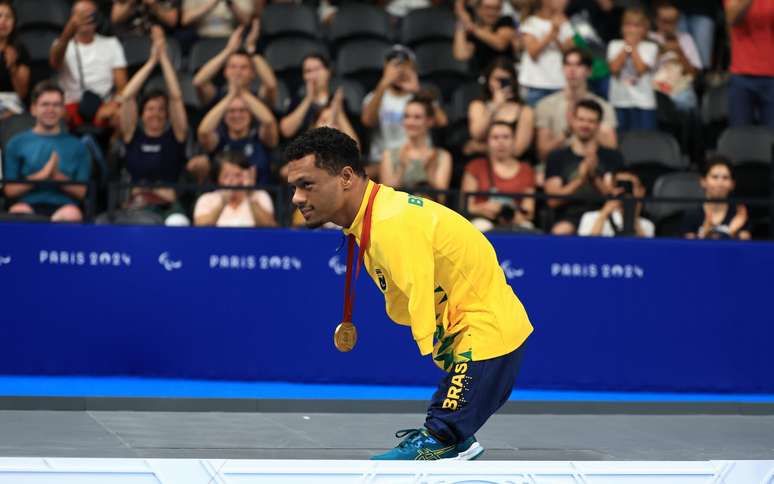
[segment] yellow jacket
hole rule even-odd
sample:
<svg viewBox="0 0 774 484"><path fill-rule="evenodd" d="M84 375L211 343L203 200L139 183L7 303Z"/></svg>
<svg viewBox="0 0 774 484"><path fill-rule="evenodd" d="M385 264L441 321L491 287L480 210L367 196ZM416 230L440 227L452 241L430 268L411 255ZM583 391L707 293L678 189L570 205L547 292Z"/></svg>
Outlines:
<svg viewBox="0 0 774 484"><path fill-rule="evenodd" d="M448 371L454 362L490 359L510 353L525 341L533 329L523 306L506 281L493 247L487 239L461 215L435 202L382 186L376 196L373 208L370 242L364 258L365 267L385 297L388 316L398 324L410 326L422 356L432 352L437 365ZM370 180L355 221L343 233L354 234L359 245L365 208L374 185Z"/></svg>

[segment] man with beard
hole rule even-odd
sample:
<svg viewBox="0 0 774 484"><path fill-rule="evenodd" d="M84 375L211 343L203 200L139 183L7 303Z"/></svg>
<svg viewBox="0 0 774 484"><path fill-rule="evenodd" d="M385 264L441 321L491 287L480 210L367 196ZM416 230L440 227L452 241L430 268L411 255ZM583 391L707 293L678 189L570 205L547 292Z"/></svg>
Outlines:
<svg viewBox="0 0 774 484"><path fill-rule="evenodd" d="M387 314L398 324L409 326L420 353L432 356L435 363L448 373L440 382L428 408L426 420L421 428L398 431L396 437L404 439L396 448L372 458L379 460L473 460L484 451L473 435L509 398L522 358L524 343L533 330L524 307L507 283L492 245L467 219L441 204L375 183L368 179L355 141L338 130L323 127L307 131L287 147L288 181L294 190L293 201L303 215L308 226L315 227L331 222L342 227L348 238L347 288L351 287L351 274L357 272L362 263L385 296ZM348 290L344 316L350 337L354 332L351 322L352 297ZM339 338L337 330L336 347L345 352L354 346L353 338ZM360 246L357 268L353 267L355 242Z"/></svg>
<svg viewBox="0 0 774 484"><path fill-rule="evenodd" d="M598 134L603 116L603 108L595 100L585 99L576 103L571 123L572 135L568 146L550 153L547 160L544 189L547 195L573 196L590 198L605 196L613 192L613 174L623 168L623 159L620 152L599 145ZM555 223L552 228L553 235L571 235L575 233L584 212L596 210L601 205L591 200L572 201L555 198L548 201L548 206L555 209Z"/></svg>

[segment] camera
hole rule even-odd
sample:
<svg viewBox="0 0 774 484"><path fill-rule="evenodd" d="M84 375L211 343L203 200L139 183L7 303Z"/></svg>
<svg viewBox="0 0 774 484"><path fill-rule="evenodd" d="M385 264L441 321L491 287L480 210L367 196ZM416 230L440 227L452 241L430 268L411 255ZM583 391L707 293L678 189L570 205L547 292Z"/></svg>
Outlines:
<svg viewBox="0 0 774 484"><path fill-rule="evenodd" d="M515 214L515 209L508 205L503 205L499 213L498 214L497 219L506 222L510 222L514 218Z"/></svg>
<svg viewBox="0 0 774 484"><path fill-rule="evenodd" d="M633 182L629 180L618 180L616 183L616 188L622 189L623 190L623 194L628 195L632 195L633 193L634 185L633 187Z"/></svg>

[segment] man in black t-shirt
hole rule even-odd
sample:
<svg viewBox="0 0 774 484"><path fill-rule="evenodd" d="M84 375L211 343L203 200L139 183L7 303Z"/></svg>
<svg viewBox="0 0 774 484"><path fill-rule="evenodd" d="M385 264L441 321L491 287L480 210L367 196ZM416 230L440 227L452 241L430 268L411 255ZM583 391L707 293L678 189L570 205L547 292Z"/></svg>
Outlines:
<svg viewBox="0 0 774 484"><path fill-rule="evenodd" d="M581 216L585 212L595 210L601 206L600 201L592 199L607 196L613 192L613 173L623 168L623 157L619 151L598 146L597 136L603 114L603 110L599 103L589 98L576 103L571 123L572 135L569 146L552 152L548 155L544 186L546 194L555 195L585 197L593 200L579 200L549 199L548 206L555 209L555 222L551 230L554 235L575 235Z"/></svg>

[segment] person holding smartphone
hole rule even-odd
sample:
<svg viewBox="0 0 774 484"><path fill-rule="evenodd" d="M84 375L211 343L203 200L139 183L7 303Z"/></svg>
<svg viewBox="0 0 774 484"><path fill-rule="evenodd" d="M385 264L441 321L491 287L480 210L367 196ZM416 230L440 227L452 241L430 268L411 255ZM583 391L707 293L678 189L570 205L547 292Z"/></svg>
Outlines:
<svg viewBox="0 0 774 484"><path fill-rule="evenodd" d="M535 119L534 110L522 102L519 95L519 85L513 62L505 57L497 57L487 68L484 75L484 83L481 97L472 101L468 107L468 122L471 139L465 146L465 155L482 154L487 153L487 133L492 123L497 121L509 124L514 131L514 140L512 148L513 157L521 157L530 147L533 140L535 128Z"/></svg>
<svg viewBox="0 0 774 484"><path fill-rule="evenodd" d="M65 94L65 103L70 125L73 129L85 124L106 129L120 108L119 102L111 97L113 93L122 91L128 82L127 63L122 45L116 37L97 34L98 6L94 0L77 0L73 3L71 17L61 34L51 46L49 61L51 66L58 74L58 81Z"/></svg>
<svg viewBox="0 0 774 484"><path fill-rule="evenodd" d="M643 203L639 201L631 201L632 215L632 232L627 234L627 221L626 198L641 198L645 196L646 192L645 188L639 179L633 172L620 171L614 175L614 187L611 193L614 198L606 202L600 210L587 212L582 215L578 230L578 236L598 236L611 237L625 235L652 238L655 234L655 227L653 222L641 216L643 208Z"/></svg>

